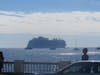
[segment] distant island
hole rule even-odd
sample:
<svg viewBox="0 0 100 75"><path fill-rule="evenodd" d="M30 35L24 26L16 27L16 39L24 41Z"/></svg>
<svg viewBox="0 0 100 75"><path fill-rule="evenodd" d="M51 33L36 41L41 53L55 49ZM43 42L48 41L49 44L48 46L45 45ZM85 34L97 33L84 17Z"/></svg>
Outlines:
<svg viewBox="0 0 100 75"><path fill-rule="evenodd" d="M28 44L26 48L27 49L40 48L47 48L52 49L61 48L65 48L66 46L66 42L63 40L55 38L51 40L47 38L43 37L39 36L41 37L35 38L34 38L28 42Z"/></svg>

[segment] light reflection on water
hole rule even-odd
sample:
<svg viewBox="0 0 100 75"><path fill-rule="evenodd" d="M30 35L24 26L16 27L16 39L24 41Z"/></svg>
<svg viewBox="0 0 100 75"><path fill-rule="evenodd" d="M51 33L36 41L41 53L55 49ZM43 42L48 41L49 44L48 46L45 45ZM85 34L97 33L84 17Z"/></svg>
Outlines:
<svg viewBox="0 0 100 75"><path fill-rule="evenodd" d="M71 56L76 55L80 55L80 53L61 53L58 55L73 55Z"/></svg>
<svg viewBox="0 0 100 75"><path fill-rule="evenodd" d="M100 54L100 52L88 52L89 55L96 55Z"/></svg>
<svg viewBox="0 0 100 75"><path fill-rule="evenodd" d="M82 53L61 53L58 55L73 55L71 56L78 55L82 55ZM88 52L88 55L99 55L100 53L100 52Z"/></svg>

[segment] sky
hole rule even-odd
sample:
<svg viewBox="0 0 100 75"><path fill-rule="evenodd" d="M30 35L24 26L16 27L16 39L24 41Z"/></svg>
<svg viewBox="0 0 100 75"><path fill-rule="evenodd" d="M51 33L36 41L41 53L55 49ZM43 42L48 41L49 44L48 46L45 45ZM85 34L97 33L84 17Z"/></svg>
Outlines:
<svg viewBox="0 0 100 75"><path fill-rule="evenodd" d="M51 38L55 37L65 39L68 44L68 46L74 46L74 42L77 40L79 45L77 46L96 46L100 45L99 41L100 35L100 0L0 0L0 48L25 48L28 42L28 41L37 36L43 36Z"/></svg>
<svg viewBox="0 0 100 75"><path fill-rule="evenodd" d="M100 9L99 10L100 2L99 0L0 0L0 8L1 10L10 11L19 11L30 12L34 12L32 11L37 12L59 12L74 11L99 11Z"/></svg>

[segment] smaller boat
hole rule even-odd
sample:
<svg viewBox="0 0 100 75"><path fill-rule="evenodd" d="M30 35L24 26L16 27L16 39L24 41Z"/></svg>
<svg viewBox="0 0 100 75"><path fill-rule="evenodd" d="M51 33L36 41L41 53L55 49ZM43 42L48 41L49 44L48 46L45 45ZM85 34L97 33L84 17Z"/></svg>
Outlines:
<svg viewBox="0 0 100 75"><path fill-rule="evenodd" d="M80 50L77 46L77 40L75 40L75 46L74 50Z"/></svg>
<svg viewBox="0 0 100 75"><path fill-rule="evenodd" d="M74 48L74 50L81 50L78 48Z"/></svg>
<svg viewBox="0 0 100 75"><path fill-rule="evenodd" d="M100 50L100 47L97 47L97 50Z"/></svg>

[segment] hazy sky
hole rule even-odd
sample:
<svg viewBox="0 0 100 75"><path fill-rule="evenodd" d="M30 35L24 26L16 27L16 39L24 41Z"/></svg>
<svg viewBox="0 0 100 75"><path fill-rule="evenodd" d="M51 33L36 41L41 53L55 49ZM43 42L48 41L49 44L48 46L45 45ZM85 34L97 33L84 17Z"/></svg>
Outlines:
<svg viewBox="0 0 100 75"><path fill-rule="evenodd" d="M36 35L55 35L60 36L65 35L77 35L82 38L81 36L81 35L89 33L93 33L92 37L96 32L99 35L100 31L100 0L0 0L0 41L1 39L0 47L25 47L27 42L23 40L28 40ZM91 40L87 40L90 38L84 39L88 42L92 42L96 44L99 40L99 36L98 35L98 40L95 41L94 38ZM66 41L69 41L71 44L72 39L67 40L67 38L66 37ZM92 46L95 45L90 43L89 46ZM79 40L84 42L83 39ZM28 37L24 37L27 36L30 35L32 35ZM87 46L86 42L85 44L83 44ZM63 37L65 40L65 36ZM77 38L73 39L74 40ZM87 36L86 34L85 36ZM93 39L94 41L92 41Z"/></svg>

